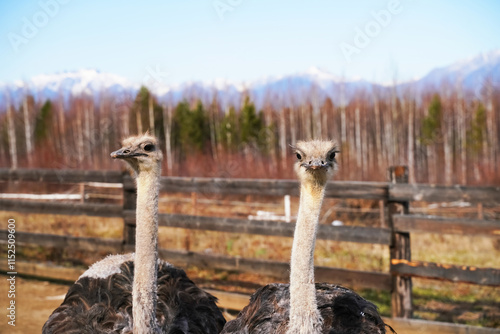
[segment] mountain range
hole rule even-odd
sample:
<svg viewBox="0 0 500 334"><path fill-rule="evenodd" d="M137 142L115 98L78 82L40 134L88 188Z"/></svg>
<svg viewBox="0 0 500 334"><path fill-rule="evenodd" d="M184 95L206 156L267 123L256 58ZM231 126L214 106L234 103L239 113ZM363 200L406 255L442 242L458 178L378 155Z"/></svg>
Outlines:
<svg viewBox="0 0 500 334"><path fill-rule="evenodd" d="M66 99L72 96L87 95L97 100L104 94L110 96L120 98L124 96L134 97L142 85L147 86L157 97L160 101L169 101L176 103L181 100L193 98L200 99L204 102L210 102L216 93L219 102L224 106L240 104L242 95L247 93L259 108L266 103L285 105L300 103L306 100L321 101L327 96L336 101L347 101L357 92L361 90L369 92L376 90L381 93L395 89L402 91L410 87L416 92L427 90L439 90L444 84L454 88L460 83L463 90L477 95L488 79L496 86L500 86L500 49L484 54L480 54L472 58L456 62L448 66L434 69L421 78L392 85L382 84L361 80L353 80L343 79L323 70L313 67L304 72L278 77L271 77L253 82L237 83L222 79L215 80L211 82L189 82L173 85L165 85L152 74L141 83L132 82L120 76L91 69L35 76L26 82L0 83L0 105L6 105L7 94L11 101L17 104L27 91L38 99L53 99L62 95Z"/></svg>

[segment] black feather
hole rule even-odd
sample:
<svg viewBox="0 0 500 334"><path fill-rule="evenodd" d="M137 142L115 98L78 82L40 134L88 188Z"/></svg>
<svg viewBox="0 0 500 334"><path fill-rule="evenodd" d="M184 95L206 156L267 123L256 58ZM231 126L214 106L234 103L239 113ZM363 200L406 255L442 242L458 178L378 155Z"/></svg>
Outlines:
<svg viewBox="0 0 500 334"><path fill-rule="evenodd" d="M393 332L392 328L386 325L381 318L375 305L363 298L353 291L341 286L323 283L317 283L316 288L316 296L319 310L323 318L323 333L328 334L386 334L386 326ZM289 319L289 310L290 296L288 284L271 284L258 289L251 297L250 302L239 314L237 318L227 323L221 333L228 334L260 334L269 333L282 334L286 333Z"/></svg>
<svg viewBox="0 0 500 334"><path fill-rule="evenodd" d="M131 260L121 264L121 271L106 278L96 278L82 277L74 284L70 288L63 303L53 312L43 327L42 333L47 334L100 333L132 333L133 324L132 315L132 291L134 264ZM158 289L157 320L162 332L171 334L200 333L219 333L225 324L225 319L216 304L217 299L199 288L188 278L184 271L162 262L158 269Z"/></svg>

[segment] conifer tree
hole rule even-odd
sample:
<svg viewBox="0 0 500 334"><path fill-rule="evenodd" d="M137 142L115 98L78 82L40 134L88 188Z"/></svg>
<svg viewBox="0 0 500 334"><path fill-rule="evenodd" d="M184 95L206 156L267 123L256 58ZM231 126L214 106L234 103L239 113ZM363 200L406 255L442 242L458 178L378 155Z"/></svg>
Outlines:
<svg viewBox="0 0 500 334"><path fill-rule="evenodd" d="M205 111L201 102L197 103L195 108L191 110L187 101L182 101L177 106L173 118L172 136L174 140L175 145L184 151L191 150L195 150L202 151L206 144L210 140L209 125L206 111Z"/></svg>
<svg viewBox="0 0 500 334"><path fill-rule="evenodd" d="M422 121L422 135L421 139L424 144L427 145L434 143L439 137L443 115L442 111L442 107L441 100L438 94L435 94L428 108L428 114Z"/></svg>
<svg viewBox="0 0 500 334"><path fill-rule="evenodd" d="M219 132L219 136L224 147L229 150L233 150L237 149L237 147L240 141L238 127L238 118L235 109L231 106L228 112L224 116L221 122Z"/></svg>
<svg viewBox="0 0 500 334"><path fill-rule="evenodd" d="M486 108L482 103L478 103L478 104L474 113L470 128L467 132L467 143L470 150L475 154L479 153L486 138L486 129L487 125L486 116Z"/></svg>
<svg viewBox="0 0 500 334"><path fill-rule="evenodd" d="M254 144L260 148L264 148L266 142L266 138L264 138L265 132L265 126L262 112L257 115L254 104L250 102L249 97L246 97L242 109L240 113L240 124L241 144L245 145Z"/></svg>
<svg viewBox="0 0 500 334"><path fill-rule="evenodd" d="M50 137L53 124L53 109L51 101L47 100L41 108L39 113L36 118L35 129L35 142L38 143Z"/></svg>

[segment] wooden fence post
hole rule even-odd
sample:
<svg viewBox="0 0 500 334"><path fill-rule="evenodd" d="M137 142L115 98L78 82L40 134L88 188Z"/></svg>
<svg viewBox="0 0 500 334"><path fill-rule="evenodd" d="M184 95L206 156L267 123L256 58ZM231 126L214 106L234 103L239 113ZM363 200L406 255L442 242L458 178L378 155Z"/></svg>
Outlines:
<svg viewBox="0 0 500 334"><path fill-rule="evenodd" d="M125 172L121 175L123 175L123 214L127 211L135 211L137 198L136 188L133 180L127 172ZM135 215L132 216L124 214L124 219L123 240L124 246L135 245L135 232L136 228Z"/></svg>
<svg viewBox="0 0 500 334"><path fill-rule="evenodd" d="M394 260L403 260L411 261L410 233L404 233L396 232L394 228L393 219L394 214L409 214L409 202L399 202L387 201L388 213L388 219L389 227L392 231L392 241L390 249L391 268ZM411 277L392 276L392 288L391 305L392 317L411 318L413 313L412 304L412 284ZM408 166L395 166L389 168L388 174L390 183L408 183Z"/></svg>

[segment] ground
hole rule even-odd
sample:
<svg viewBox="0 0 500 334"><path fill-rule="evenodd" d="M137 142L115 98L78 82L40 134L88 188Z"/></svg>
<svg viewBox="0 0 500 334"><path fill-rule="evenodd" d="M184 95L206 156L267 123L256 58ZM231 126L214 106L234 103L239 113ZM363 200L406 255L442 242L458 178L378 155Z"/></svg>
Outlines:
<svg viewBox="0 0 500 334"><path fill-rule="evenodd" d="M21 278L17 275L16 280L16 292L15 296L16 312L16 317L15 326L11 326L7 322L9 319L5 316L6 310L2 312L0 324L0 333L18 334L35 333L40 333L43 325L55 308L61 304L62 300L68 289L68 285L57 284L30 279ZM7 284L3 284L8 276L0 275L1 282L0 289L1 302L0 309L5 310L8 306L9 298L4 298L7 294Z"/></svg>

